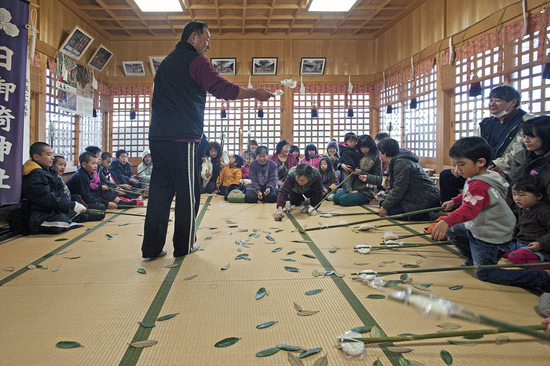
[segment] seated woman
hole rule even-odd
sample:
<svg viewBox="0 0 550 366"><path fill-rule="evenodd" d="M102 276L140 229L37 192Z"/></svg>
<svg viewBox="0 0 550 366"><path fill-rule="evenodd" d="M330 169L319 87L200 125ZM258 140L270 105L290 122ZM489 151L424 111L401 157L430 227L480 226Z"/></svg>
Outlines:
<svg viewBox="0 0 550 366"><path fill-rule="evenodd" d="M250 163L249 172L249 178L251 181L245 192L245 203L257 203L259 200L268 203L275 203L277 200L277 164L274 162L268 159L269 151L266 146L259 146L256 150L256 159Z"/></svg>
<svg viewBox="0 0 550 366"><path fill-rule="evenodd" d="M319 163L321 159L322 158L318 155L317 148L314 144L308 144L305 149L305 153L304 156L305 157L300 160L300 164L305 164L310 165L315 168L318 169L319 167Z"/></svg>
<svg viewBox="0 0 550 366"><path fill-rule="evenodd" d="M526 174L537 174L547 188L547 196L550 196L550 116L541 116L525 121L522 126L524 147L521 151L514 155L508 177L506 177L508 181L514 181Z"/></svg>
<svg viewBox="0 0 550 366"><path fill-rule="evenodd" d="M298 161L294 155L289 154L290 150L290 142L286 140L281 140L276 146L276 151L269 159L273 161L277 164L278 186L281 187L286 178L288 171L293 167L298 165Z"/></svg>
<svg viewBox="0 0 550 366"><path fill-rule="evenodd" d="M216 184L221 171L223 167L222 160L222 150L220 144L216 142L209 142L205 150L205 160L202 164L201 175L203 182L201 189L201 193L217 193L217 188Z"/></svg>
<svg viewBox="0 0 550 366"><path fill-rule="evenodd" d="M382 173L381 169L382 165L376 144L373 138L368 135L363 135L359 137L357 145L362 156L359 162L359 171L357 175L350 177L352 181L352 191L349 192L344 189L334 194L333 199L334 204L345 206L353 206L367 204L371 201L374 196L374 188L381 185L382 179Z"/></svg>
<svg viewBox="0 0 550 366"><path fill-rule="evenodd" d="M290 169L283 185L278 192L277 203L277 211L275 214L275 220L279 221L282 215L287 200L289 197L291 206L302 205L302 212L313 214L317 213L314 207L322 201L323 187L321 175L317 169L305 164L301 164ZM304 207L305 200L304 196L310 199L310 207Z"/></svg>

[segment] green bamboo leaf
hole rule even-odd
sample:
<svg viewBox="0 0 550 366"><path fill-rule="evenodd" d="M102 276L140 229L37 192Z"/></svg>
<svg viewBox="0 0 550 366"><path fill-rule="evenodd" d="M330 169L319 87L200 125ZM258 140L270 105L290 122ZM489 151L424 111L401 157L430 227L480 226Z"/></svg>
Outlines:
<svg viewBox="0 0 550 366"><path fill-rule="evenodd" d="M204 241L207 241L212 239L212 237L205 237Z"/></svg>
<svg viewBox="0 0 550 366"><path fill-rule="evenodd" d="M310 258L316 259L316 257L314 255L310 254L303 254L303 256Z"/></svg>
<svg viewBox="0 0 550 366"><path fill-rule="evenodd" d="M279 229L274 232L277 233L284 231L283 229Z"/></svg>
<svg viewBox="0 0 550 366"><path fill-rule="evenodd" d="M270 241L275 241L275 239L269 235L267 235L266 238Z"/></svg>
<svg viewBox="0 0 550 366"><path fill-rule="evenodd" d="M291 255L296 253L296 251L290 251L286 254L289 255Z"/></svg>
<svg viewBox="0 0 550 366"><path fill-rule="evenodd" d="M291 352L302 352L306 350L302 347L294 346L280 344L276 346L282 350L283 350Z"/></svg>
<svg viewBox="0 0 550 366"><path fill-rule="evenodd" d="M69 239L67 238L58 238L60 239L56 239L55 242L65 241Z"/></svg>
<svg viewBox="0 0 550 366"><path fill-rule="evenodd" d="M228 263L228 264L222 267L221 266L221 270L226 270L230 267L230 263Z"/></svg>
<svg viewBox="0 0 550 366"><path fill-rule="evenodd" d="M482 334L472 334L474 335L468 335L463 337L466 339L471 340L475 340L483 338L485 336Z"/></svg>
<svg viewBox="0 0 550 366"><path fill-rule="evenodd" d="M163 316L160 317L156 320L159 321L164 321L172 318L179 314L180 313L172 313L174 314L170 314Z"/></svg>
<svg viewBox="0 0 550 366"><path fill-rule="evenodd" d="M372 338L379 338L381 335L380 329L376 326L373 326L370 331L370 334Z"/></svg>
<svg viewBox="0 0 550 366"><path fill-rule="evenodd" d="M409 361L411 365L412 366L424 366L426 365L422 363L417 361L409 360Z"/></svg>
<svg viewBox="0 0 550 366"><path fill-rule="evenodd" d="M228 235L232 235L232 232L230 231L228 231Z"/></svg>
<svg viewBox="0 0 550 366"><path fill-rule="evenodd" d="M293 272L299 272L298 268L294 267L285 266L284 268L286 271Z"/></svg>
<svg viewBox="0 0 550 366"><path fill-rule="evenodd" d="M402 333L404 334L399 334L399 336L413 336L417 334L409 333Z"/></svg>
<svg viewBox="0 0 550 366"><path fill-rule="evenodd" d="M402 358L399 359L399 362L400 366L413 366L411 362L409 360L402 357Z"/></svg>
<svg viewBox="0 0 550 366"><path fill-rule="evenodd" d="M61 341L56 344L56 347L65 349L74 348L83 347L80 343L73 341Z"/></svg>
<svg viewBox="0 0 550 366"><path fill-rule="evenodd" d="M338 249L335 248L330 250L329 249L329 253L336 253Z"/></svg>
<svg viewBox="0 0 550 366"><path fill-rule="evenodd" d="M406 264L401 267L406 268L418 268L419 266L420 265L412 264Z"/></svg>
<svg viewBox="0 0 550 366"><path fill-rule="evenodd" d="M452 286L448 288L451 290L457 290L462 289L462 286L460 285L455 285L457 286Z"/></svg>
<svg viewBox="0 0 550 366"><path fill-rule="evenodd" d="M334 271L332 270L330 271L326 271L324 275L325 276L330 276L334 274Z"/></svg>
<svg viewBox="0 0 550 366"><path fill-rule="evenodd" d="M302 311L303 309L301 306L295 303L294 302L294 307L296 310L297 311Z"/></svg>
<svg viewBox="0 0 550 366"><path fill-rule="evenodd" d="M184 278L184 282L185 281L191 280L197 277L199 275L194 275Z"/></svg>
<svg viewBox="0 0 550 366"><path fill-rule="evenodd" d="M318 277L320 276L320 272L318 270L314 270L313 269L312 274L314 277Z"/></svg>
<svg viewBox="0 0 550 366"><path fill-rule="evenodd" d="M426 291L429 292L432 290L430 290L426 287L424 285L420 285L412 284L412 286L422 291Z"/></svg>
<svg viewBox="0 0 550 366"><path fill-rule="evenodd" d="M302 311L298 311L297 315L298 314L300 316L308 316L313 315L319 312L320 311L303 310Z"/></svg>
<svg viewBox="0 0 550 366"><path fill-rule="evenodd" d="M288 360L291 366L304 366L304 365L300 359L296 356L289 352L288 353Z"/></svg>
<svg viewBox="0 0 550 366"><path fill-rule="evenodd" d="M441 323L443 324L438 324L437 326L444 329L457 329L461 328L461 326L457 324L449 323Z"/></svg>
<svg viewBox="0 0 550 366"><path fill-rule="evenodd" d="M334 273L337 277L342 278L346 275L344 274L343 273L338 271L334 271Z"/></svg>
<svg viewBox="0 0 550 366"><path fill-rule="evenodd" d="M155 324L150 322L141 321L137 322L143 327L147 328L151 328L155 327Z"/></svg>
<svg viewBox="0 0 550 366"><path fill-rule="evenodd" d="M248 254L246 253L241 253L243 254L239 254L235 259L235 260L242 259L251 260L248 258Z"/></svg>
<svg viewBox="0 0 550 366"><path fill-rule="evenodd" d="M356 327L350 330L357 333L365 333L370 332L370 331L372 328L372 326L359 326L361 327Z"/></svg>
<svg viewBox="0 0 550 366"><path fill-rule="evenodd" d="M410 284L414 281L413 280L412 278L408 278L408 279L402 281L402 284Z"/></svg>
<svg viewBox="0 0 550 366"><path fill-rule="evenodd" d="M238 342L240 339L241 338L232 337L221 340L214 345L214 346L218 348L222 348L231 346Z"/></svg>
<svg viewBox="0 0 550 366"><path fill-rule="evenodd" d="M448 342L455 345L464 346L475 346L476 344L475 342L471 342L466 340L454 339L449 339Z"/></svg>
<svg viewBox="0 0 550 366"><path fill-rule="evenodd" d="M402 274L400 277L401 280L406 280L408 278L408 274L404 273L406 274Z"/></svg>
<svg viewBox="0 0 550 366"><path fill-rule="evenodd" d="M142 341L130 343L130 347L131 346L135 348L141 348L150 347L155 345L158 344L158 341L154 340L146 340Z"/></svg>
<svg viewBox="0 0 550 366"><path fill-rule="evenodd" d="M295 262L295 260L294 259L284 258L280 260L282 260L288 262Z"/></svg>
<svg viewBox="0 0 550 366"><path fill-rule="evenodd" d="M258 300L265 296L267 291L265 291L267 290L263 287L259 289L255 295L255 298Z"/></svg>
<svg viewBox="0 0 550 366"><path fill-rule="evenodd" d="M270 322L263 323L256 326L257 329L262 329L267 328L275 324L276 323L278 322L276 321L268 321Z"/></svg>
<svg viewBox="0 0 550 366"><path fill-rule="evenodd" d="M325 356L318 359L316 361L313 366L328 366L328 359L326 354Z"/></svg>
<svg viewBox="0 0 550 366"><path fill-rule="evenodd" d="M321 351L323 349L321 348L311 348L313 349L308 349L308 350L300 354L299 357L301 359L309 356L313 354L315 354Z"/></svg>
<svg viewBox="0 0 550 366"><path fill-rule="evenodd" d="M61 265L58 266L52 269L52 272L56 272L60 269Z"/></svg>
<svg viewBox="0 0 550 366"><path fill-rule="evenodd" d="M383 366L382 362L378 360L376 360L373 364L372 366Z"/></svg>
<svg viewBox="0 0 550 366"><path fill-rule="evenodd" d="M390 287L394 287L398 285L403 281L400 280L392 280L388 281L386 284L385 283L383 287L389 288Z"/></svg>
<svg viewBox="0 0 550 366"><path fill-rule="evenodd" d="M163 267L165 268L174 268L179 266L179 264L174 264L176 263L172 264L170 264Z"/></svg>
<svg viewBox="0 0 550 366"><path fill-rule="evenodd" d="M378 294L371 294L366 297L366 298L373 299L383 299L387 296L384 295Z"/></svg>
<svg viewBox="0 0 550 366"><path fill-rule="evenodd" d="M451 354L447 351L445 350L441 350L440 355L443 360L447 365L451 365L453 361Z"/></svg>
<svg viewBox="0 0 550 366"><path fill-rule="evenodd" d="M323 291L322 289L314 289L316 290L312 290L305 292L305 295L314 295L319 293Z"/></svg>
<svg viewBox="0 0 550 366"><path fill-rule="evenodd" d="M389 346L385 348L389 349L388 350L394 353L408 353L413 351L413 349L403 347L399 347Z"/></svg>
<svg viewBox="0 0 550 366"><path fill-rule="evenodd" d="M139 268L137 271L137 272L142 274L146 274L146 272L143 268Z"/></svg>
<svg viewBox="0 0 550 366"><path fill-rule="evenodd" d="M256 356L259 357L267 357L275 354L280 351L280 348L274 347L273 348L265 349L256 353Z"/></svg>
<svg viewBox="0 0 550 366"><path fill-rule="evenodd" d="M282 247L280 247L273 249L272 252L278 252L282 250Z"/></svg>
<svg viewBox="0 0 550 366"><path fill-rule="evenodd" d="M508 336L504 335L498 335L496 338L496 343L499 345L507 343L511 340L510 339Z"/></svg>

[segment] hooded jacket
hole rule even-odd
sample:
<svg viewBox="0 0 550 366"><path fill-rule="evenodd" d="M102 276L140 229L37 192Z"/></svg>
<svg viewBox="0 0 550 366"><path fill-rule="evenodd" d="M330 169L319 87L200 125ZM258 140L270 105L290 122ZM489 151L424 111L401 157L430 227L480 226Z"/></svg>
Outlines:
<svg viewBox="0 0 550 366"><path fill-rule="evenodd" d="M295 167L290 169L283 185L278 192L277 207L284 207L287 199L292 191L301 195L309 191L310 205L314 207L322 200L323 192L323 187L321 175L317 169L313 168L314 172L314 177L307 182L304 186L300 186L296 181Z"/></svg>
<svg viewBox="0 0 550 366"><path fill-rule="evenodd" d="M152 160L149 165L146 165L144 160L147 155L151 155L151 151L147 149L143 151L142 158L142 163L138 165L137 171L137 175L138 179L142 186L143 187L149 186L152 173L153 165Z"/></svg>
<svg viewBox="0 0 550 366"><path fill-rule="evenodd" d="M387 210L398 204L407 212L425 209L439 206L440 193L435 183L428 176L424 170L418 163L419 159L414 153L406 150L402 150L394 157L388 165L388 171L390 178L390 189L381 206Z"/></svg>
<svg viewBox="0 0 550 366"><path fill-rule="evenodd" d="M340 156L339 161L339 165L345 164L351 167L351 169L355 169L359 166L360 154L357 149L348 147L345 143L339 143L339 154Z"/></svg>
<svg viewBox="0 0 550 366"><path fill-rule="evenodd" d="M123 165L118 159L113 159L110 168L111 173L115 178L118 184L130 184L129 180L134 178L131 170L132 164L128 162Z"/></svg>
<svg viewBox="0 0 550 366"><path fill-rule="evenodd" d="M525 174L536 172L547 188L547 196L550 196L550 152L547 153L541 156L529 151L525 147L515 155L514 155L509 173L509 181L512 182Z"/></svg>

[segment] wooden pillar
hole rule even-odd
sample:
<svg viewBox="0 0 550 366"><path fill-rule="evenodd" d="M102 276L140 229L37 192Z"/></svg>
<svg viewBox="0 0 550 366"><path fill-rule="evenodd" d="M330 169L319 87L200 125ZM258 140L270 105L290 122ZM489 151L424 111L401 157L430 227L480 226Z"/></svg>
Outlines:
<svg viewBox="0 0 550 366"><path fill-rule="evenodd" d="M436 172L438 173L447 168L451 164L448 152L454 140L453 133L454 118L453 109L453 99L454 93L452 90L444 91L443 86L442 77L438 77L436 84L436 150L435 159L436 163L435 168ZM437 57L437 69L442 71L442 66L441 57ZM443 73L439 72L439 76Z"/></svg>

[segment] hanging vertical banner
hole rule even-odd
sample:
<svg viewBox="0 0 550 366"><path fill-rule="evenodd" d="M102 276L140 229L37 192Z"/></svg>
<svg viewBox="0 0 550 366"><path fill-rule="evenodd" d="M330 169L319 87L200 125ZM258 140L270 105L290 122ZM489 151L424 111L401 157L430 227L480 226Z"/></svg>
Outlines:
<svg viewBox="0 0 550 366"><path fill-rule="evenodd" d="M1 24L0 31L0 205L16 204L20 201L22 174L23 137L25 112L25 98L27 55L27 40L28 32L25 27L28 22L29 6L28 2L21 0L2 1L0 8L0 20Z"/></svg>

